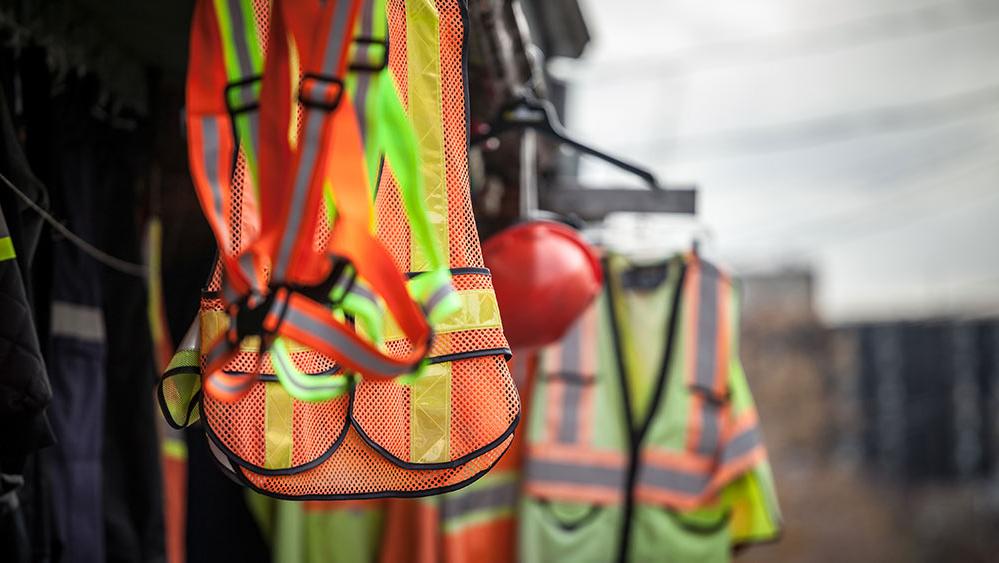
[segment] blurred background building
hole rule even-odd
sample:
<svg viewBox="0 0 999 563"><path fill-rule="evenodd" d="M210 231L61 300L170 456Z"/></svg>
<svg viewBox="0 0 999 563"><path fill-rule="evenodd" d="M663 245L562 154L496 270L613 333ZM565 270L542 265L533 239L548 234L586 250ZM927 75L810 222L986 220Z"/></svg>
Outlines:
<svg viewBox="0 0 999 563"><path fill-rule="evenodd" d="M581 59L553 61L549 70L567 84L567 122L581 135L649 165L670 182L699 184L700 216L712 232L707 250L741 272L745 303L742 352L763 419L785 514L786 534L778 544L749 550L741 559L755 561L991 561L999 548L999 481L997 477L999 342L999 191L999 1L808 0L713 1L672 0L580 1L593 40ZM578 167L583 183L627 183L629 178L584 159Z"/></svg>

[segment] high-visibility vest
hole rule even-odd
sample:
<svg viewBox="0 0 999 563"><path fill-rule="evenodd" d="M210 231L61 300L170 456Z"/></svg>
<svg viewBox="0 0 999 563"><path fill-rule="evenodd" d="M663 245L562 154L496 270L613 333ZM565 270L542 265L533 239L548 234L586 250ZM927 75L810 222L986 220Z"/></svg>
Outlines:
<svg viewBox="0 0 999 563"><path fill-rule="evenodd" d="M421 340L413 336L419 323L388 306L393 315L379 317L379 326L359 322L358 337L379 333L377 352L390 360L388 372L422 356L418 375L400 382L376 378L349 378L343 393L315 402L301 401L288 391L301 384L323 391L324 383L335 384L342 369L365 371L349 364L357 358L327 353L319 340L337 336L322 327L303 338L305 347L286 342L285 350L260 351L260 339L244 339L222 364L220 384L241 384L243 374L261 374L235 400L202 392L198 382L209 382L198 367L218 364L205 344L233 331L226 313L228 276L238 267L223 248L219 256L226 269L216 268L202 300L199 327L192 329L161 384L161 406L173 424L185 425L203 417L209 444L220 466L236 481L271 497L315 500L427 495L460 488L483 476L509 446L519 414L519 401L504 360L509 354L488 272L483 266L471 208L468 182L466 81L463 60L467 18L463 1L410 0L387 2L391 50L380 38L377 20L382 4L373 0L362 5L352 57L387 53L390 73L402 87L400 97L419 135L414 141L422 165L394 158L388 147L380 175L374 209L377 234L396 272L406 273L414 293L433 322L433 339ZM240 152L235 178L243 178L242 194L232 195L229 230L238 225L252 200L245 195L252 183L251 148ZM373 80L389 80L379 63L350 66L369 78L347 77L345 100L362 100ZM439 263L432 246L442 246L445 273L453 277L455 313L434 316L439 287ZM429 223L421 226L401 178L413 179L415 169L424 187ZM271 24L259 3L247 0L201 0L200 9L211 2L244 8L243 19L265 29ZM370 98L355 109L370 140L372 113L383 109ZM375 284L365 287L355 283L348 296L374 292L389 300ZM381 163L380 153L367 149L367 163ZM274 0L275 12L282 3L313 3L306 0ZM388 145L398 141L388 134L380 140ZM358 280L370 281L359 266ZM361 356L379 358L367 348ZM335 318L328 309L323 322Z"/></svg>
<svg viewBox="0 0 999 563"><path fill-rule="evenodd" d="M271 560L279 562L312 563L372 563L377 561L384 533L383 500L315 501L292 501L269 498L251 491L246 491L248 505L271 551Z"/></svg>
<svg viewBox="0 0 999 563"><path fill-rule="evenodd" d="M605 264L606 290L558 344L544 351L528 417L524 494L520 510L520 561L728 561L733 544L772 538L778 532L779 516L756 411L738 358L738 301L730 279L711 264L693 255L632 271L624 258L610 255ZM630 320L662 322L653 330L663 338L654 346L630 351L624 336ZM645 296L640 313L629 320L623 305L637 293ZM654 362L652 374L635 371L638 359ZM625 285L645 286L636 290Z"/></svg>
<svg viewBox="0 0 999 563"><path fill-rule="evenodd" d="M386 528L393 531L383 536L380 560L384 563L407 561L411 563L507 563L516 560L517 506L520 499L523 434L518 433L508 451L492 470L480 480L460 490L422 499L395 499L386 503ZM516 351L509 365L526 410L529 406L529 393L538 358L534 353Z"/></svg>

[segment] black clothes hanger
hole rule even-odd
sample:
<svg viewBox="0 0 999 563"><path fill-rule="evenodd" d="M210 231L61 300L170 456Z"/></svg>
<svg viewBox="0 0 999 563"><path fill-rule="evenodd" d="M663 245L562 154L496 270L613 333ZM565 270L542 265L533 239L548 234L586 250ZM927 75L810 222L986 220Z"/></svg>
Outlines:
<svg viewBox="0 0 999 563"><path fill-rule="evenodd" d="M531 129L574 149L584 154L592 156L641 178L650 189L664 190L652 172L635 164L624 161L572 138L560 122L551 102L529 94L520 94L502 107L495 118L484 127L482 132L472 137L471 144L476 145L508 131Z"/></svg>

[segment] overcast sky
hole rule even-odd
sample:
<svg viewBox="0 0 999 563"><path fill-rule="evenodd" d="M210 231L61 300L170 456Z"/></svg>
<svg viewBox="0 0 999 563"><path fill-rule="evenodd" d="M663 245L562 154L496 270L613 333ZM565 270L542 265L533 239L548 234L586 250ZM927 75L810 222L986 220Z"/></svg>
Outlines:
<svg viewBox="0 0 999 563"><path fill-rule="evenodd" d="M696 182L701 188L700 217L713 231L715 254L744 271L805 262L819 273L819 310L831 320L999 311L999 0L581 0L594 39L582 62L552 67L571 81L567 121L578 135L645 163L670 182ZM584 166L584 178L595 182L616 181L615 173L600 165Z"/></svg>

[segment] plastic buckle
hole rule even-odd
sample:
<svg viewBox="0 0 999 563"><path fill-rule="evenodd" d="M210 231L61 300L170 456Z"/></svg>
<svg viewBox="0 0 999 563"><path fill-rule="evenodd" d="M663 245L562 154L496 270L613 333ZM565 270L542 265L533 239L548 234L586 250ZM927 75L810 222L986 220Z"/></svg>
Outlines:
<svg viewBox="0 0 999 563"><path fill-rule="evenodd" d="M262 80L262 75L255 75L236 81L227 84L224 91L225 102L229 112L233 115L253 111L259 108L259 91L257 88Z"/></svg>
<svg viewBox="0 0 999 563"><path fill-rule="evenodd" d="M377 73L387 68L389 59L389 44L387 39L380 39L369 36L360 36L354 38L353 42L356 46L355 59L349 64L349 70L356 72L366 72ZM372 64L367 56L369 47L381 47L381 57L378 63ZM359 56L362 52L365 56L363 57Z"/></svg>
<svg viewBox="0 0 999 563"><path fill-rule="evenodd" d="M264 297L263 301L251 306L245 297L237 306L233 326L235 334L235 343L242 342L247 336L259 336L265 334L265 319L272 308L276 299L276 293L273 289Z"/></svg>
<svg viewBox="0 0 999 563"><path fill-rule="evenodd" d="M305 73L302 78L298 94L299 102L305 107L330 111L334 111L341 103L345 88L344 83L339 77L309 73Z"/></svg>

